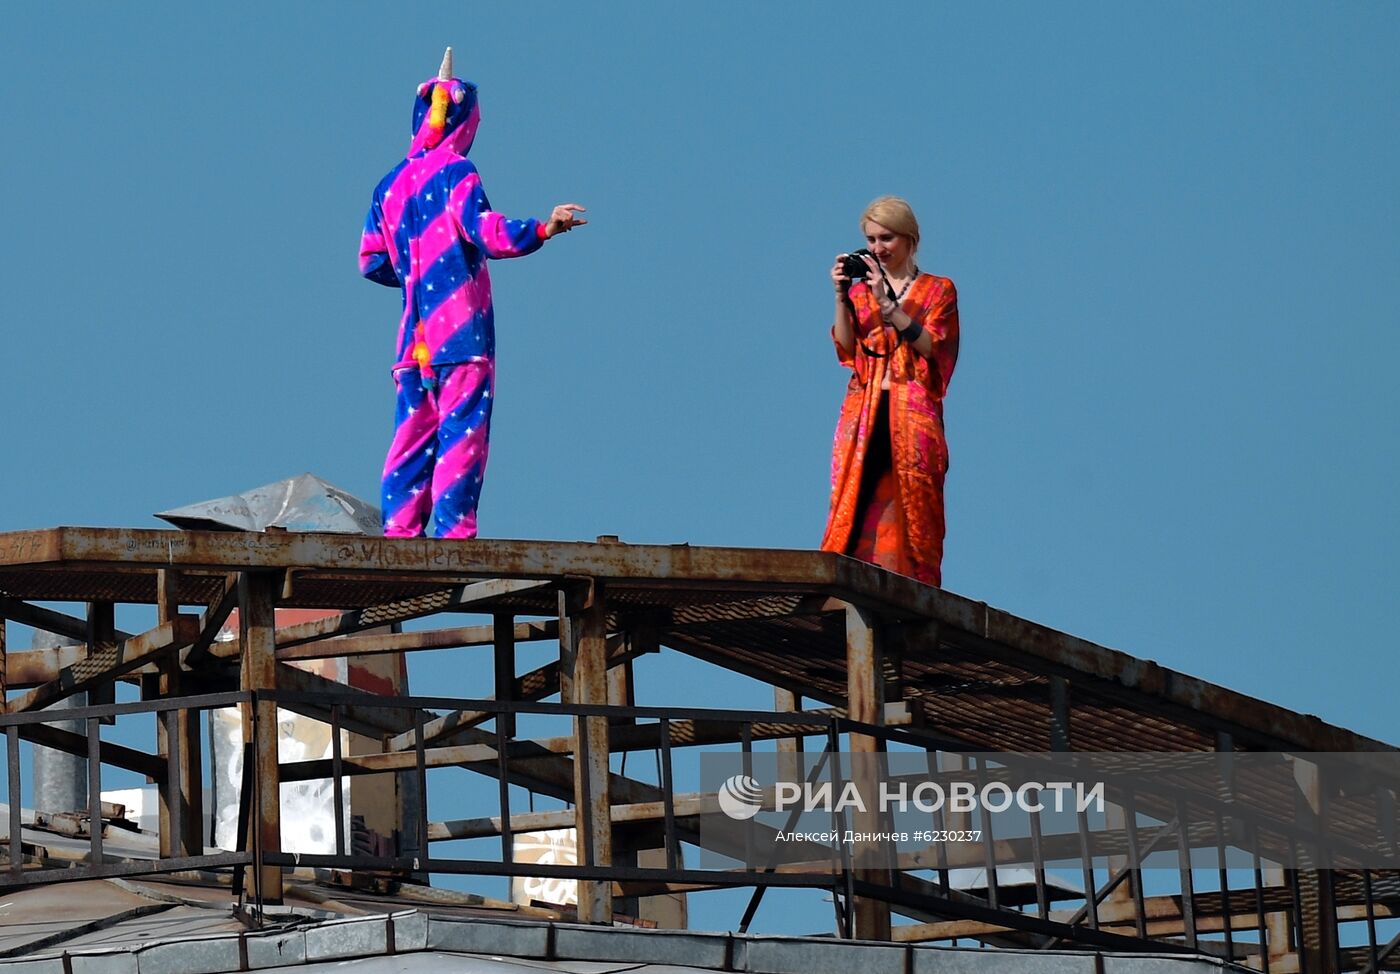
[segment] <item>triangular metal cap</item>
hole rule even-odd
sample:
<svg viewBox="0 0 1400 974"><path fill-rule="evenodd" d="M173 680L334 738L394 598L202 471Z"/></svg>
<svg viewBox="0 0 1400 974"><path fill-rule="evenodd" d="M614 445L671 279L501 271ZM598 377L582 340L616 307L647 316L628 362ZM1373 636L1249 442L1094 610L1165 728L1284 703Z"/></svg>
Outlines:
<svg viewBox="0 0 1400 974"><path fill-rule="evenodd" d="M325 532L376 535L381 533L380 509L309 473L249 490L239 494L189 505L154 515L186 530L230 530L263 531L270 527L299 532Z"/></svg>

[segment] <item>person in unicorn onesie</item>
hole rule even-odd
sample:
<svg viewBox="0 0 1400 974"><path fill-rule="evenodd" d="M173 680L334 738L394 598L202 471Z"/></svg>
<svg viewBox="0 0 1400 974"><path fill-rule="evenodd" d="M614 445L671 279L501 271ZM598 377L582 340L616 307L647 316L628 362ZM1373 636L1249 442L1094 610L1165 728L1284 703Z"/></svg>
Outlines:
<svg viewBox="0 0 1400 974"><path fill-rule="evenodd" d="M547 221L510 219L491 209L475 166L466 158L480 122L476 85L452 76L452 51L448 48L437 76L420 84L413 109L413 138L406 156L376 186L360 243L361 275L379 284L403 289L403 308L392 375L397 389L395 431L384 466L381 497L384 534L389 537L426 536L429 519L438 538L471 538L477 535L477 509L487 457L494 382L495 335L487 258L521 257L539 249L545 240L587 222L578 215L584 208L574 203L556 205Z"/></svg>

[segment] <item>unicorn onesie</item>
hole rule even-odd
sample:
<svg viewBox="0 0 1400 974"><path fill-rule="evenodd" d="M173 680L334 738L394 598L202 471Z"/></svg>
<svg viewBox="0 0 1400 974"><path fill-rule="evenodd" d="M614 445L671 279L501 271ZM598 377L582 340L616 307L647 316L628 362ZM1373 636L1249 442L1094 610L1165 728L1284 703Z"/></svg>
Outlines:
<svg viewBox="0 0 1400 974"><path fill-rule="evenodd" d="M535 219L512 220L491 209L475 166L466 158L480 122L476 85L452 76L451 48L447 49L439 74L418 86L413 115L413 138L406 156L376 185L361 240L360 269L363 276L379 284L402 289L403 306L392 373L397 392L395 430L383 470L381 494L384 534L389 537L424 537L430 519L439 538L471 538L477 535L477 509L487 457L494 381L495 335L487 259L523 256L539 249L547 235L546 225Z"/></svg>

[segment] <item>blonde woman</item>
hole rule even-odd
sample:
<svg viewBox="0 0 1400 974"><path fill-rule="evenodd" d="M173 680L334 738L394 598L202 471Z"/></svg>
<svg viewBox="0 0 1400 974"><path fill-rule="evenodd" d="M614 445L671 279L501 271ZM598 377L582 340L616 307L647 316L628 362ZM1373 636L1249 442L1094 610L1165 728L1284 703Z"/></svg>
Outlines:
<svg viewBox="0 0 1400 974"><path fill-rule="evenodd" d="M839 361L852 370L836 431L832 464L832 497L821 549L847 554L933 585L941 585L941 563L945 530L943 488L949 458L943 424L943 400L957 358L959 329L956 293L952 280L920 271L916 261L920 237L918 221L906 200L886 195L870 203L859 221L868 254L838 255L830 273L836 294L832 333Z"/></svg>

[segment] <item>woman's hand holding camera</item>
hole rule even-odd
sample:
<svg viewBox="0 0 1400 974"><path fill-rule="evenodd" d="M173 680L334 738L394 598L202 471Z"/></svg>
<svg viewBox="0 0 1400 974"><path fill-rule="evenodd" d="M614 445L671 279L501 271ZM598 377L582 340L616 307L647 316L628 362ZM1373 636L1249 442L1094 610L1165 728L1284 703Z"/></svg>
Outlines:
<svg viewBox="0 0 1400 974"><path fill-rule="evenodd" d="M877 301L882 318L888 323L892 323L890 318L898 309L898 303L892 299L887 286L881 286L874 283L884 281L884 272L875 259L867 254L862 254L861 258L868 268L867 282L871 282L871 290Z"/></svg>
<svg viewBox="0 0 1400 974"><path fill-rule="evenodd" d="M844 263L848 254L838 254L831 270L831 277L835 287L837 299L844 297L851 283L851 279L844 272Z"/></svg>
<svg viewBox="0 0 1400 974"><path fill-rule="evenodd" d="M864 334L873 323L854 324L846 303L846 295L853 282L853 276L866 282L878 305L882 323L892 328L912 344L922 332L922 328L915 331L914 320L904 312L890 290L883 269L873 256L862 251L855 254L837 254L830 275L836 292L837 306L834 330L838 343L850 350L853 333L858 330ZM866 272L862 275L859 269L862 262Z"/></svg>

